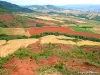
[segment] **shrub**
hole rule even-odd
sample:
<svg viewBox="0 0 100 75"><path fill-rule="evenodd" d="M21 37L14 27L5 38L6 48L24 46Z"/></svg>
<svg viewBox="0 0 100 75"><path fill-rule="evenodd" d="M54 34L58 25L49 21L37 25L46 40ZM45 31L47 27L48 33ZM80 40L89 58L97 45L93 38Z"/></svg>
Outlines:
<svg viewBox="0 0 100 75"><path fill-rule="evenodd" d="M62 75L75 75L73 74L78 75L82 75L77 72L72 71L67 69L63 63L59 63L61 64L56 64L54 67L55 69L62 73Z"/></svg>
<svg viewBox="0 0 100 75"><path fill-rule="evenodd" d="M11 35L0 34L0 40L5 40L9 41L7 40L18 39L27 39L29 37L25 36L21 36Z"/></svg>
<svg viewBox="0 0 100 75"><path fill-rule="evenodd" d="M48 35L56 35L57 36L62 35L70 37L73 37L79 39L88 40L100 42L100 39L96 38L88 37L76 35L66 34L67 33L62 33L54 32L56 33L50 32L44 32L46 33L42 33L38 35L34 35L30 37L33 38L38 38Z"/></svg>
<svg viewBox="0 0 100 75"><path fill-rule="evenodd" d="M36 24L36 27L40 27L44 26L44 24Z"/></svg>

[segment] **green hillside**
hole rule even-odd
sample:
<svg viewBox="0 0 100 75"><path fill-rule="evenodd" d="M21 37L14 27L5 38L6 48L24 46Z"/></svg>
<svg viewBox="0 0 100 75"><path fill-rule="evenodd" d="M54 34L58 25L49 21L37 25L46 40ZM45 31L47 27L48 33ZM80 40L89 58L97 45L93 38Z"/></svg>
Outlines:
<svg viewBox="0 0 100 75"><path fill-rule="evenodd" d="M10 2L0 1L0 12L33 12L33 11L27 8L23 8L17 5L9 3Z"/></svg>

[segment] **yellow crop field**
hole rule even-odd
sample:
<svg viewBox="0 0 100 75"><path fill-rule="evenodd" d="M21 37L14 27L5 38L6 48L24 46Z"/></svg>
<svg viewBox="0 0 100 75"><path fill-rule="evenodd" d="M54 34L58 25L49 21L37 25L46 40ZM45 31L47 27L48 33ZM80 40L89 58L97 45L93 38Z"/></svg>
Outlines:
<svg viewBox="0 0 100 75"><path fill-rule="evenodd" d="M22 47L26 48L29 44L36 43L34 42L38 41L38 39L20 39L16 40L9 40L6 45L1 45L0 48L0 57L4 57L15 52L17 50Z"/></svg>
<svg viewBox="0 0 100 75"><path fill-rule="evenodd" d="M1 32L0 30L0 34L13 35L24 35L29 36L29 33L27 31L26 32L24 28L0 28Z"/></svg>
<svg viewBox="0 0 100 75"><path fill-rule="evenodd" d="M88 45L95 45L100 46L100 42L96 42L85 40L84 40L77 42L78 47L79 46Z"/></svg>
<svg viewBox="0 0 100 75"><path fill-rule="evenodd" d="M6 40L0 40L0 46L6 43Z"/></svg>
<svg viewBox="0 0 100 75"><path fill-rule="evenodd" d="M75 42L68 40L69 41L63 40L59 40L62 39L73 39L73 38L62 36L58 36L51 35L47 36L40 38L42 39L41 42L42 44L47 43L55 43L68 44L75 44Z"/></svg>

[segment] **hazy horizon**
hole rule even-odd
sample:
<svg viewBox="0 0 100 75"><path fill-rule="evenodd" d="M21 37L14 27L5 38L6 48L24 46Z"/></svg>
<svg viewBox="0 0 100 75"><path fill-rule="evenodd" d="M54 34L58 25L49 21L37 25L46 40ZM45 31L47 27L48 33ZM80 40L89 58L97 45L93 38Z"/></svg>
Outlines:
<svg viewBox="0 0 100 75"><path fill-rule="evenodd" d="M79 4L100 4L100 0L67 0L69 1L65 0L58 0L60 1L56 0L33 0L35 1L31 0L26 0L28 1L22 0L0 0L2 1L6 1L14 4L21 5L66 5Z"/></svg>

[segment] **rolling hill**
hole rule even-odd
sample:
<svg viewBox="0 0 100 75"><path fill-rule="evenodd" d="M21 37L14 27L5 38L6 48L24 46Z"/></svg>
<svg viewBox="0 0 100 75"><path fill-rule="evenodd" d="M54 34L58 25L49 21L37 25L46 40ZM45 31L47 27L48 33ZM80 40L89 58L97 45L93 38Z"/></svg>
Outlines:
<svg viewBox="0 0 100 75"><path fill-rule="evenodd" d="M100 4L70 4L70 5L58 6L61 8L73 10L82 10L92 12L100 12Z"/></svg>
<svg viewBox="0 0 100 75"><path fill-rule="evenodd" d="M33 11L27 8L24 8L14 4L4 1L0 1L0 12L33 12Z"/></svg>
<svg viewBox="0 0 100 75"><path fill-rule="evenodd" d="M25 6L23 7L28 8L34 10L45 10L49 9L50 11L50 9L55 10L67 10L65 9L70 10L78 10L92 12L100 12L100 5L98 4L93 4L95 5L91 4L70 4L68 5L63 5L59 6L58 4L58 6L50 5L31 5Z"/></svg>
<svg viewBox="0 0 100 75"><path fill-rule="evenodd" d="M59 10L63 9L53 5L30 5L28 6L24 6L24 7L34 10L49 10L47 9L52 10Z"/></svg>

